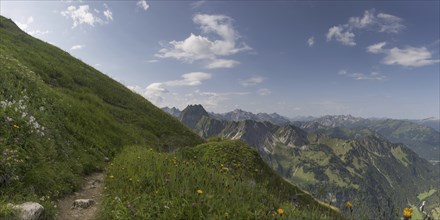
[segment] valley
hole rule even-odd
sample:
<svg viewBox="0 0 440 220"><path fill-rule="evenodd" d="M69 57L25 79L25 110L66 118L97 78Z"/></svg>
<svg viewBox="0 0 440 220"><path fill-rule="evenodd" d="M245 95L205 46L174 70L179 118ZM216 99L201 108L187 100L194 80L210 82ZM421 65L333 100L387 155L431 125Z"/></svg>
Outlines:
<svg viewBox="0 0 440 220"><path fill-rule="evenodd" d="M415 205L426 199L430 198L433 216L436 212L434 207L438 206L438 199L432 194L426 198L420 199L419 193L427 191L433 192L437 191L439 176L438 169L403 144L396 144L389 141L382 135L372 129L353 126L351 125L365 120L360 118L337 116L333 118L329 116L310 122L293 122L289 124L273 124L267 121L257 121L237 116L238 121L221 119L218 115L206 112L202 105L190 105L182 111L177 118L204 138L217 137L236 140L241 140L254 147L270 166L279 174L291 182L297 184L310 192L316 197L338 207L343 208L345 201L353 201L356 206L361 208L356 212L358 217L362 219L362 212L375 213L374 216L385 216L390 219L395 218L398 208L410 203ZM428 133L423 133L424 137L428 137L432 131L428 128L424 128ZM254 115L251 113L244 114L240 111L233 111L242 115ZM437 133L429 137L435 141ZM394 123L407 123L394 120ZM342 125L341 121L349 125ZM411 125L417 127L420 125Z"/></svg>

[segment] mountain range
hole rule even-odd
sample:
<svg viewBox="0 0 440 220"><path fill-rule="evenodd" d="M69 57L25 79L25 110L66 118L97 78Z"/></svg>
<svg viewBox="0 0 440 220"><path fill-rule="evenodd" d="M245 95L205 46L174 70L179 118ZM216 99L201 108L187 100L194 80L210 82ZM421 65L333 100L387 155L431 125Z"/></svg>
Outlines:
<svg viewBox="0 0 440 220"><path fill-rule="evenodd" d="M19 217L28 211L16 207L28 207L29 202L38 203L38 211L30 210L34 217L25 219L55 219L61 210L58 201L78 191L91 174L102 173L103 192L92 196L97 200L98 219L193 219L246 218L269 219L275 215L298 219L342 219L342 214L338 209L319 201L306 192L286 181L269 167L254 149L239 141L206 141L178 121L123 85L59 48L32 37L22 30L11 20L0 15L0 219L23 219ZM291 199L297 195L297 202Z"/></svg>
<svg viewBox="0 0 440 220"><path fill-rule="evenodd" d="M276 125L282 125L291 124L310 132L327 134L338 137L345 138L354 138L359 135L358 131L369 132L367 133L378 135L392 142L404 144L422 157L428 160L432 163L436 163L440 162L440 133L437 129L439 124L439 120L434 118L419 120L409 120L383 119L371 118L367 119L350 115L329 115L321 117L298 117L291 119L280 115L276 113L269 114L265 113L260 113L256 114L238 109L223 114L215 113L206 113L212 118L225 121L241 121L250 120L260 122L269 122ZM170 108L166 107L161 109L179 118L181 111L174 107Z"/></svg>
<svg viewBox="0 0 440 220"><path fill-rule="evenodd" d="M420 195L426 192L434 192L426 199L430 199L430 210L433 214L440 210L435 209L440 203L438 199L438 186L439 174L438 169L405 145L388 140L387 137L393 137L397 134L412 134L413 129L402 129L409 125L420 129L420 125L405 121L389 120L380 120L376 121L349 116L327 116L311 121L275 124L268 121L251 120L258 115L238 110L224 114L217 114L209 113L200 105L191 105L181 111L178 119L201 136L205 138L217 137L242 140L257 150L261 156L279 174L293 183L297 184L309 191L316 197L341 207L343 202L349 200L356 201L358 205L362 201L362 209L374 214L377 218L394 219L399 207L406 205L418 206ZM423 127L418 134L410 137L424 137L435 134L432 129ZM362 213L359 209L356 216L361 217Z"/></svg>

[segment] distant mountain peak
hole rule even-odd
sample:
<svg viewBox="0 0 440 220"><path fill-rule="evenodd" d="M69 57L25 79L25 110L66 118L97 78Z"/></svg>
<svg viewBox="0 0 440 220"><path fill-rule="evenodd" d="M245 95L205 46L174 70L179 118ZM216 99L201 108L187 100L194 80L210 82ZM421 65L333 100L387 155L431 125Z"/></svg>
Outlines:
<svg viewBox="0 0 440 220"><path fill-rule="evenodd" d="M174 107L170 108L169 107L165 107L161 109L163 110L163 111L170 114L171 115L175 117L179 117L179 116L181 112L178 108Z"/></svg>
<svg viewBox="0 0 440 220"><path fill-rule="evenodd" d="M189 105L180 113L179 118L182 122L190 128L194 129L197 123L203 116L208 117L209 117L209 115L202 105L198 104L194 105Z"/></svg>

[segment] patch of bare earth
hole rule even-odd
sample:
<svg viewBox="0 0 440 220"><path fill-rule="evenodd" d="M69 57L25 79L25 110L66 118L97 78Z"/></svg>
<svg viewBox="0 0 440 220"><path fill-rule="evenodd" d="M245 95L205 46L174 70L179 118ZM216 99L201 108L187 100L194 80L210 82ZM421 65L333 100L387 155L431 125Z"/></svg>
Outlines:
<svg viewBox="0 0 440 220"><path fill-rule="evenodd" d="M85 178L85 184L81 190L73 194L62 199L58 204L58 213L55 219L62 220L92 220L97 219L98 209L101 204L102 200L103 185L104 177L104 173L93 173ZM76 200L80 201L87 200L92 201L89 207L74 205Z"/></svg>

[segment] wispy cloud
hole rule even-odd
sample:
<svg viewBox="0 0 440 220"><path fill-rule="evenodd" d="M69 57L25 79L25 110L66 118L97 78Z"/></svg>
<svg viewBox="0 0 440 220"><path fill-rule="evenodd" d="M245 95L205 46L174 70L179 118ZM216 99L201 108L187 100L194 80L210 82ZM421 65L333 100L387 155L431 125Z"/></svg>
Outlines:
<svg viewBox="0 0 440 220"><path fill-rule="evenodd" d="M189 86L191 87L201 85L205 81L212 78L212 74L203 72L191 72L189 73L183 74L181 79L168 81L164 82L156 82L151 84L144 88L137 86L126 86L131 90L143 96L147 99L156 104L160 104L163 100L163 95L170 93L168 87L185 86Z"/></svg>
<svg viewBox="0 0 440 220"><path fill-rule="evenodd" d="M366 74L357 72L353 73L350 73L346 70L340 70L338 73L338 75L349 77L356 80L362 80L379 81L383 81L387 79L388 78L384 75L378 72L371 72L370 74Z"/></svg>
<svg viewBox="0 0 440 220"><path fill-rule="evenodd" d="M216 59L206 65L205 67L209 69L224 68L232 68L240 64L240 62L233 60L220 59Z"/></svg>
<svg viewBox="0 0 440 220"><path fill-rule="evenodd" d="M251 93L247 92L228 92L224 93L214 92L204 92L197 90L195 92L184 95L187 97L185 105L193 103L199 103L203 105L204 107L211 108L219 106L220 103L224 101L228 100L232 97L249 95Z"/></svg>
<svg viewBox="0 0 440 220"><path fill-rule="evenodd" d="M190 72L192 73L187 73L182 75L182 79L170 81L165 82L164 85L171 86L196 86L201 85L203 81L207 80L212 78L212 74L203 72Z"/></svg>
<svg viewBox="0 0 440 220"><path fill-rule="evenodd" d="M251 48L244 43L237 43L240 37L236 30L232 27L232 18L224 15L218 15L196 14L193 18L193 22L199 25L204 34L208 34L212 33L217 35L221 38L217 40L211 40L206 36L196 35L191 33L189 37L181 41L170 41L168 47L160 50L154 55L159 58L173 58L184 62L191 63L195 61L204 61L208 63L206 67L211 69L216 68L230 68L236 66L240 62L232 60L219 58L232 55L241 52L251 50Z"/></svg>
<svg viewBox="0 0 440 220"><path fill-rule="evenodd" d="M409 46L402 49L395 47L389 49L383 48L386 46L386 42L381 42L376 44L368 46L367 51L374 54L386 54L382 61L383 64L390 65L398 65L406 67L420 67L435 64L440 62L440 59L432 59L432 55L430 51L425 47L413 47Z"/></svg>
<svg viewBox="0 0 440 220"><path fill-rule="evenodd" d="M256 76L249 78L241 81L240 84L243 86L248 87L246 86L251 86L263 83L265 79L264 77L259 76Z"/></svg>
<svg viewBox="0 0 440 220"><path fill-rule="evenodd" d="M149 5L146 0L139 0L136 4L137 6L145 11L147 11L149 9Z"/></svg>
<svg viewBox="0 0 440 220"><path fill-rule="evenodd" d="M62 15L67 18L72 19L73 22L72 29L80 25L85 24L92 26L95 26L95 24L106 24L113 20L113 14L107 4L104 4L105 10L103 13L105 20L97 15L98 13L99 15L99 10L90 9L89 5L81 5L77 7L75 6L70 6L65 10L61 12L61 16Z"/></svg>
<svg viewBox="0 0 440 220"><path fill-rule="evenodd" d="M307 41L307 42L310 48L311 47L315 44L315 43L313 35L312 37L310 37Z"/></svg>
<svg viewBox="0 0 440 220"><path fill-rule="evenodd" d="M344 26L334 26L330 28L326 36L327 40L328 41L335 40L343 44L344 45L351 46L355 46L356 44L354 39L355 35L355 34L344 28Z"/></svg>
<svg viewBox="0 0 440 220"><path fill-rule="evenodd" d="M190 4L191 8L194 9L200 8L202 6L206 3L206 0L202 0L200 1L196 1Z"/></svg>
<svg viewBox="0 0 440 220"><path fill-rule="evenodd" d="M71 47L70 50L79 50L84 48L86 46L84 45L75 45Z"/></svg>
<svg viewBox="0 0 440 220"><path fill-rule="evenodd" d="M102 20L94 15L89 11L89 5L82 5L78 7L74 6L69 6L66 10L61 12L62 15L67 18L71 18L73 20L73 24L72 28L74 28L82 24L87 24L93 26L97 23L102 23Z"/></svg>
<svg viewBox="0 0 440 220"><path fill-rule="evenodd" d="M104 6L106 10L103 12L104 15L107 20L108 21L112 21L113 19L113 14L111 10L110 9L107 4L104 3Z"/></svg>
<svg viewBox="0 0 440 220"><path fill-rule="evenodd" d="M328 41L334 40L348 46L356 46L354 30L361 30L359 29L379 32L392 33L398 33L402 31L405 27L402 23L403 23L403 19L394 15L383 13L376 13L374 9L364 11L363 17L350 17L346 24L338 25L334 26L330 28L326 35Z"/></svg>
<svg viewBox="0 0 440 220"><path fill-rule="evenodd" d="M151 63L156 63L160 60L154 59L149 59L151 60L147 60L146 62Z"/></svg>
<svg viewBox="0 0 440 220"><path fill-rule="evenodd" d="M270 89L266 88L261 88L263 89L259 89L257 92L259 95L264 96L270 95L272 92Z"/></svg>

